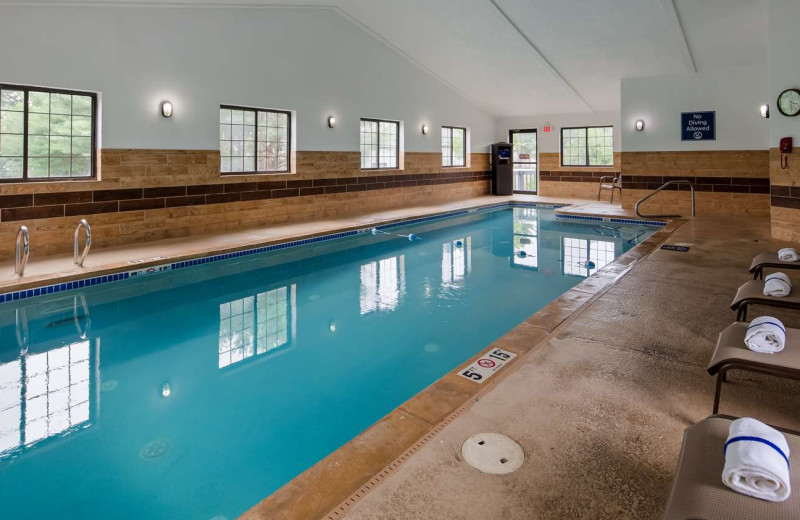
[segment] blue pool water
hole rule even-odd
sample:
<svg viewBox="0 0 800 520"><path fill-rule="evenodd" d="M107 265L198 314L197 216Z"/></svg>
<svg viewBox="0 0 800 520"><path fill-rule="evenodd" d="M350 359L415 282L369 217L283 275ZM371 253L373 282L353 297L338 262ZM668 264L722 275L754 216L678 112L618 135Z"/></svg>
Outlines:
<svg viewBox="0 0 800 520"><path fill-rule="evenodd" d="M555 219L552 209L520 207L487 211L387 230L395 234L415 233L422 239L412 242L398 236L365 234L264 254L0 305L0 519L233 519L486 346L590 274L647 237L655 227Z"/></svg>

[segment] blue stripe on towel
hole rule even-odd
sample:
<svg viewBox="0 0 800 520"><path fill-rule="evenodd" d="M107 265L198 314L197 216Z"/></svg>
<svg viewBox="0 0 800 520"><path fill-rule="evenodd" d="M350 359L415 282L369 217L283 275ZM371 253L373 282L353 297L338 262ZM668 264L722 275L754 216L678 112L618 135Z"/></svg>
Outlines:
<svg viewBox="0 0 800 520"><path fill-rule="evenodd" d="M772 322L766 321L768 322L762 322L758 324L748 326L747 330L764 325L773 325L777 327L785 334L786 332L785 328L778 323Z"/></svg>
<svg viewBox="0 0 800 520"><path fill-rule="evenodd" d="M750 441L759 442L764 444L772 448L776 451L783 457L787 464L787 468L789 465L789 460L787 456L778 446L771 442L765 439L759 437L749 436L740 436L727 440L724 446L723 454L725 454L729 445L735 442L742 441Z"/></svg>

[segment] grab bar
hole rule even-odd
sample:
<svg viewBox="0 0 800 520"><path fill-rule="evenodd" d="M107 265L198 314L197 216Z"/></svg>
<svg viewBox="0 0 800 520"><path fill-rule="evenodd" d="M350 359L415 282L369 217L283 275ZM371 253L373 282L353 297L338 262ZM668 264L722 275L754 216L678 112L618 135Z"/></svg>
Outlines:
<svg viewBox="0 0 800 520"><path fill-rule="evenodd" d="M91 229L88 222L84 219L81 219L74 231L74 240L73 257L74 263L80 267L82 267L92 245L92 238ZM79 233L82 226L85 230L86 238L86 243L82 253L79 256Z"/></svg>
<svg viewBox="0 0 800 520"><path fill-rule="evenodd" d="M682 216L680 215L669 214L657 215L646 215L641 213L639 209L641 204L667 187L667 186L677 184L688 184L691 192L691 216L695 218L695 190L692 182L687 180L672 180L665 183L651 193L638 200L635 204L634 210L637 215L642 218L677 218Z"/></svg>
<svg viewBox="0 0 800 520"><path fill-rule="evenodd" d="M15 274L21 277L24 275L25 268L29 257L29 245L30 243L28 230L26 226L20 226L19 230L16 236L15 253Z"/></svg>
<svg viewBox="0 0 800 520"><path fill-rule="evenodd" d="M27 354L29 343L29 333L27 315L24 307L17 307L15 310L15 320L16 336L21 355Z"/></svg>

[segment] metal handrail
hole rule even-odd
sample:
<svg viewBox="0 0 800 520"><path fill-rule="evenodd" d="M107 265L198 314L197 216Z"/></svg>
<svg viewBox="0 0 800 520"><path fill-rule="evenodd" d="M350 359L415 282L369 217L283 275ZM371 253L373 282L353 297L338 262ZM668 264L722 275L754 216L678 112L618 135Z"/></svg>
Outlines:
<svg viewBox="0 0 800 520"><path fill-rule="evenodd" d="M688 184L691 192L691 216L695 218L695 190L692 182L687 180L672 180L665 183L651 193L638 200L635 204L634 210L637 215L642 218L677 218L682 216L674 214L652 215L646 215L641 213L639 209L641 204L661 191L670 185L679 184Z"/></svg>
<svg viewBox="0 0 800 520"><path fill-rule="evenodd" d="M15 274L21 277L24 275L24 271L29 257L29 247L30 243L28 230L26 226L20 226L20 227L16 236L15 251Z"/></svg>
<svg viewBox="0 0 800 520"><path fill-rule="evenodd" d="M80 267L82 267L92 245L92 237L90 225L84 218L78 224L74 232L74 240L73 257L74 263ZM86 238L86 243L82 253L79 256L79 233L82 226L85 230Z"/></svg>

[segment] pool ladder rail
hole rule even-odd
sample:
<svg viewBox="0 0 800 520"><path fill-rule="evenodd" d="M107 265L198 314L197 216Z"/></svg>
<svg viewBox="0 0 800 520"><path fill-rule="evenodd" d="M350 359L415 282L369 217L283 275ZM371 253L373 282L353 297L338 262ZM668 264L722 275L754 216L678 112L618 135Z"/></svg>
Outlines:
<svg viewBox="0 0 800 520"><path fill-rule="evenodd" d="M640 210L640 205L670 185L674 185L685 184L689 186L691 194L691 216L695 217L696 212L695 195L695 191L693 183L687 180L672 180L665 183L651 193L643 197L636 202L634 209L636 214L641 218L678 218L682 215L672 214L642 214Z"/></svg>
<svg viewBox="0 0 800 520"><path fill-rule="evenodd" d="M74 231L73 254L73 261L75 265L82 267L92 245L92 234L90 225L86 219L81 219ZM29 232L26 226L20 226L16 236L15 249L15 276L23 277L29 259L30 247L30 239ZM79 246L81 229L85 230L85 244L82 252Z"/></svg>
<svg viewBox="0 0 800 520"><path fill-rule="evenodd" d="M26 226L20 226L20 227L16 236L15 253L15 274L20 277L23 276L29 258L30 244L29 233Z"/></svg>
<svg viewBox="0 0 800 520"><path fill-rule="evenodd" d="M92 237L91 228L86 219L81 219L74 231L73 256L73 260L75 265L82 267L92 245ZM86 236L85 245L83 250L79 255L79 234L82 227L85 231L85 238Z"/></svg>

